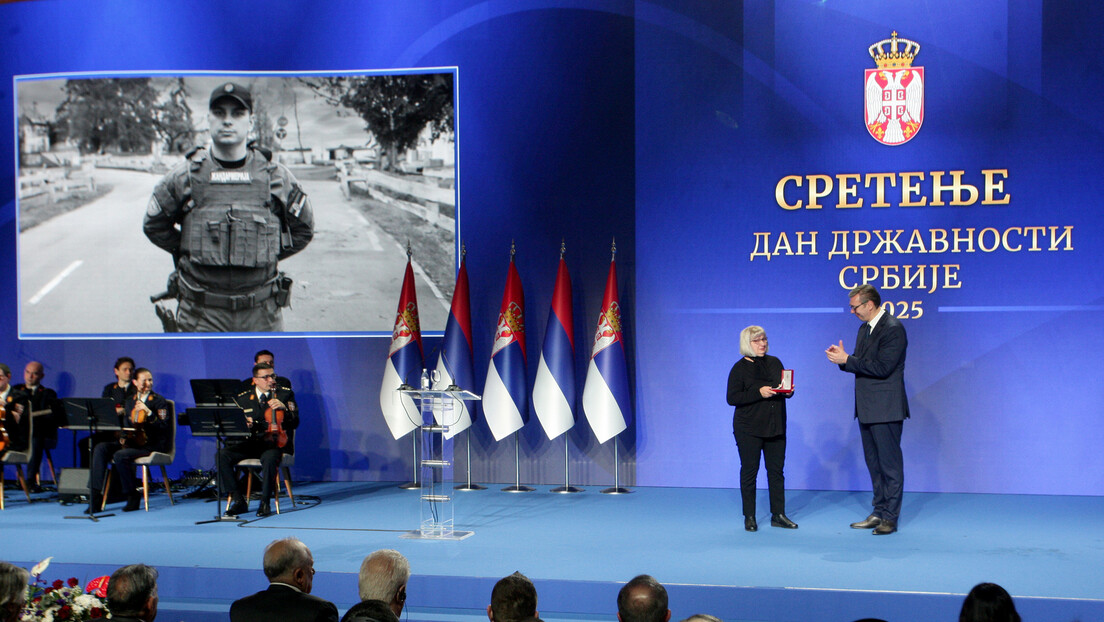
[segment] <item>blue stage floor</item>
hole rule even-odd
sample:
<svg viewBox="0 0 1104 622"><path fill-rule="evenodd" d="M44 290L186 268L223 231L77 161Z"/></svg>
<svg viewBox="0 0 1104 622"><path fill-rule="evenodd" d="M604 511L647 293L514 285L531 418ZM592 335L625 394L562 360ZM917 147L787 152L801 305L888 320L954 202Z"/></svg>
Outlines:
<svg viewBox="0 0 1104 622"><path fill-rule="evenodd" d="M399 537L420 524L419 493L380 483L307 483L295 486L302 503L294 511L242 524L193 524L215 516L215 503L186 498L171 508L163 493L151 498L151 512L117 513L98 522L64 519L83 508L44 501L27 504L21 493L8 490L8 509L0 514L0 558L28 566L47 556L55 557L47 578L89 578L139 560L161 569L162 620L225 620L230 601L266 586L260 567L262 548L271 540L293 534L312 548L317 572L314 593L337 603L342 612L356 602L356 574L362 557L378 548L396 548L410 558L412 573L406 620L469 621L484 619L492 583L517 569L533 579L539 592L541 617L547 621L614 619L618 585L639 573L652 574L669 588L673 621L704 611L728 622L838 620L878 617L894 622L954 620L963 595L978 581L998 582L1012 593L1025 620L1104 620L1104 517L1104 498L906 493L901 531L885 538L847 527L868 513L869 493L789 491L787 514L801 526L795 531L770 528L765 492L760 490L760 532L743 532L737 491L718 489L636 488L631 495L602 495L595 486L574 495L549 494L547 486L522 495L500 492L501 484L488 490L454 493L456 529L474 531L474 536L459 542L412 540Z"/></svg>

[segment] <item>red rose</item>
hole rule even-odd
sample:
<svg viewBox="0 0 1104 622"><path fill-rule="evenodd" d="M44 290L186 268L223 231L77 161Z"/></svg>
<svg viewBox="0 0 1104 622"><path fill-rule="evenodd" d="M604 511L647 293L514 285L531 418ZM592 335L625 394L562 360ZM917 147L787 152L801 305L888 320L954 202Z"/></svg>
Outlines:
<svg viewBox="0 0 1104 622"><path fill-rule="evenodd" d="M48 594L54 591L54 588L50 587L48 587L43 590L43 595Z"/></svg>
<svg viewBox="0 0 1104 622"><path fill-rule="evenodd" d="M70 577L72 578L69 578L67 583L69 587L75 587L79 585L79 581L75 578Z"/></svg>
<svg viewBox="0 0 1104 622"><path fill-rule="evenodd" d="M60 620L66 620L72 618L72 608L68 605L63 605L57 613L56 618Z"/></svg>
<svg viewBox="0 0 1104 622"><path fill-rule="evenodd" d="M89 610L89 617L95 619L103 617L103 610L98 607L94 607Z"/></svg>
<svg viewBox="0 0 1104 622"><path fill-rule="evenodd" d="M64 584L62 580L58 579L53 582L52 586L54 589L58 589L62 588Z"/></svg>

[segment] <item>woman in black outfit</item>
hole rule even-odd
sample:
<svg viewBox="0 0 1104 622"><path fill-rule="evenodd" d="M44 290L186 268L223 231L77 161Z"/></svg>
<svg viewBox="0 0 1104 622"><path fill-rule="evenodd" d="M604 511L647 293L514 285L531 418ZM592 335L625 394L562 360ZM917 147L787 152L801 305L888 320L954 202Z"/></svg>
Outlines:
<svg viewBox="0 0 1104 622"><path fill-rule="evenodd" d="M767 355L768 344L764 328L757 326L749 326L740 332L740 351L742 356L731 369L728 381L727 402L735 407L733 430L741 460L740 481L745 530L757 532L756 511L756 483L761 453L765 458L770 500L771 526L792 529L799 527L785 515L784 468L786 440L786 401L793 392L779 393L772 390L781 385L783 365L777 357Z"/></svg>

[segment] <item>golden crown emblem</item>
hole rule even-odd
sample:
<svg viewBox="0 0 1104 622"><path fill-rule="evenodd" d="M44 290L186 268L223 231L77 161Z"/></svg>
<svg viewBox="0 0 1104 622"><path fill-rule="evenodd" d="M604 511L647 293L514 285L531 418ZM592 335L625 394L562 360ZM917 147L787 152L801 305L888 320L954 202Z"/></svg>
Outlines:
<svg viewBox="0 0 1104 622"><path fill-rule="evenodd" d="M869 52L878 67L882 69L910 67L914 59L920 50L920 43L898 37L897 32L893 31L890 38L872 44L869 48Z"/></svg>

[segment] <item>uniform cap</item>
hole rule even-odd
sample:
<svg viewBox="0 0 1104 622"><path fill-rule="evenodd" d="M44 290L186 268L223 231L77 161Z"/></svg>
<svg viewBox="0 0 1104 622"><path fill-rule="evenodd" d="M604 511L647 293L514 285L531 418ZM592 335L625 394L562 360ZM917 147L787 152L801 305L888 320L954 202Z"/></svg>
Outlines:
<svg viewBox="0 0 1104 622"><path fill-rule="evenodd" d="M253 111L251 91L245 86L234 82L227 82L217 87L212 91L209 102L209 107L213 105L218 100L227 97L237 100L249 110Z"/></svg>

